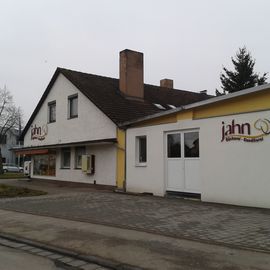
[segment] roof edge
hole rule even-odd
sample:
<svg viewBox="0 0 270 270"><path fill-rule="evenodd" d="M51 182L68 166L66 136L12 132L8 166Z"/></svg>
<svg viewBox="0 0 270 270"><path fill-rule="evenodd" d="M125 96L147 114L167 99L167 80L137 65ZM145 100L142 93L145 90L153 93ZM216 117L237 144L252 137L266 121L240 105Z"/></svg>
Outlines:
<svg viewBox="0 0 270 270"><path fill-rule="evenodd" d="M20 136L20 140L23 140L25 135L34 119L38 112L41 106L48 95L59 74L61 72L61 68L57 67L57 68L54 73L50 81L40 99L34 110L29 119Z"/></svg>

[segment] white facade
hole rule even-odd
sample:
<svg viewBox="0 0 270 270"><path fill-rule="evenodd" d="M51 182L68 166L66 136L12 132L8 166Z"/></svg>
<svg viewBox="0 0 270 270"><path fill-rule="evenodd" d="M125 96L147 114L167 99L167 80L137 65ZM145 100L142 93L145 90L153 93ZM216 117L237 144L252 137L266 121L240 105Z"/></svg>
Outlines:
<svg viewBox="0 0 270 270"><path fill-rule="evenodd" d="M86 154L95 155L95 173L92 175L84 173L81 169L75 169L75 147L71 147L71 167L68 169L61 168L61 148L56 149L56 171L55 176L44 176L34 175L33 170L34 166L31 167L31 178L54 180L68 181L72 182L94 184L116 186L116 147L113 145L100 145L94 146L86 146ZM32 165L33 163L33 157L32 159Z"/></svg>
<svg viewBox="0 0 270 270"><path fill-rule="evenodd" d="M42 105L38 113L32 123L32 126L37 125L35 126L42 127L47 124L47 134L44 140L31 140L31 128L26 133L24 139L24 147L69 143L104 139L109 138L116 138L116 125L104 114L68 80L61 74L59 74L46 99ZM78 118L68 119L68 97L74 94L78 94ZM48 123L48 103L56 100L56 122L52 123Z"/></svg>
<svg viewBox="0 0 270 270"><path fill-rule="evenodd" d="M34 175L34 164L32 167L32 178L69 181L75 182L92 183L116 186L116 152L118 147L113 143L102 142L102 140L111 139L116 139L117 126L102 112L68 80L60 73L46 99L40 108L30 127L24 137L24 148L47 147L50 151L54 151L55 155L55 176ZM75 161L75 148L78 146L85 146L85 154L95 155L95 173L91 175L85 173L80 169L76 168ZM78 94L78 117L69 119L68 116L68 97L75 94ZM62 168L62 148L69 147L71 152L70 159L70 168ZM48 103L56 101L56 122L49 123ZM40 140L32 138L31 131L33 127L41 128L44 139ZM32 165L34 161L34 156L32 156ZM100 143L96 143L97 139Z"/></svg>
<svg viewBox="0 0 270 270"><path fill-rule="evenodd" d="M269 163L270 135L265 135L258 142L248 142L241 140L222 141L222 127L225 126L225 131L233 119L235 124L250 124L250 136L264 134L253 126L258 119L266 119L270 120L270 111L261 111L263 112L249 113L220 117L216 117L198 120L183 120L176 123L133 128L127 129L127 191L138 192L150 192L156 195L163 196L168 189L168 173L174 174L178 168L177 166L168 167L167 158L167 150L166 134L169 132L185 132L199 130L199 144L200 156L192 166L188 173L183 172L191 185L194 180L194 175L199 175L199 179L197 179L196 187L200 186L200 193L203 201L224 203L249 206L262 207L270 208L270 198L269 193L270 189L269 172ZM147 136L147 162L142 165L138 164L136 160L136 145L135 141L138 136ZM263 122L257 122L257 128L263 128L265 132L267 130ZM244 126L246 133L248 125ZM190 177L190 172L194 174ZM189 190L181 190L185 192Z"/></svg>

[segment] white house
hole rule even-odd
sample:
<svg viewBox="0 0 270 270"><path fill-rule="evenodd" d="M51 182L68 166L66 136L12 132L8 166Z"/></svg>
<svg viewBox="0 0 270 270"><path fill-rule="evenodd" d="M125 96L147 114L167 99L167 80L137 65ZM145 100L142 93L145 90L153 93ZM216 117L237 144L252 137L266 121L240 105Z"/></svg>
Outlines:
<svg viewBox="0 0 270 270"><path fill-rule="evenodd" d="M170 193L188 196L195 195L203 201L258 207L270 207L270 176L269 171L270 149L270 83L234 93L183 106L172 111L160 113L124 123L122 127L127 129L127 141L126 152L127 158L126 171L127 191L134 192L146 192L162 196Z"/></svg>
<svg viewBox="0 0 270 270"><path fill-rule="evenodd" d="M30 155L32 160L32 178L78 182L114 186L125 189L125 129L120 128L121 123L154 114L163 111L167 111L180 106L211 98L204 93L196 93L173 89L173 81L166 79L161 81L161 86L156 86L144 84L143 77L143 53L125 50L120 53L120 79L115 79L59 68L57 69L28 122L22 134L24 141L24 147L17 149L17 154Z"/></svg>

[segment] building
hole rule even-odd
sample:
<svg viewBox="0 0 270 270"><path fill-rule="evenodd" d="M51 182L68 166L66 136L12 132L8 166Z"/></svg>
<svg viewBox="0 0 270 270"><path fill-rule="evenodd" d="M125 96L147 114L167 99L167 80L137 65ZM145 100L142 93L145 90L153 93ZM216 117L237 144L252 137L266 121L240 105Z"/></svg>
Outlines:
<svg viewBox="0 0 270 270"><path fill-rule="evenodd" d="M19 131L16 129L11 129L7 131L6 134L1 137L0 138L0 145L2 156L2 161L3 163L7 163L18 164L18 161L14 152L10 150L14 147L18 147L19 143Z"/></svg>
<svg viewBox="0 0 270 270"><path fill-rule="evenodd" d="M127 163L126 168L127 191L134 192L145 192L161 196L170 193L201 197L201 201L270 208L270 180L269 171L270 149L270 83L234 93L197 102L171 110L124 123L121 127L127 129L126 156Z"/></svg>
<svg viewBox="0 0 270 270"><path fill-rule="evenodd" d="M126 50L120 52L120 79L115 79L59 68L57 69L28 122L22 134L25 146L17 150L17 154L31 156L32 164L32 178L80 182L94 184L116 186L121 189L125 187L125 158L126 130L120 127L122 123L155 114L160 112L172 110L177 107L208 99L212 96L205 94L173 89L173 80L163 79L160 86L144 84L143 75L143 53Z"/></svg>

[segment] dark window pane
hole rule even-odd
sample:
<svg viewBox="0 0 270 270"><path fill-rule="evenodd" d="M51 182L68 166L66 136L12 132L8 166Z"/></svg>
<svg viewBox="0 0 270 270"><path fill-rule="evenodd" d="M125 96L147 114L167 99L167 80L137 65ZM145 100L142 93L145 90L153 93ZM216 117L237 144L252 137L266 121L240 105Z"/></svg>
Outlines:
<svg viewBox="0 0 270 270"><path fill-rule="evenodd" d="M185 152L185 157L199 157L199 132L189 132L184 134Z"/></svg>
<svg viewBox="0 0 270 270"><path fill-rule="evenodd" d="M62 167L65 168L70 168L70 149L68 148L66 148L62 150Z"/></svg>
<svg viewBox="0 0 270 270"><path fill-rule="evenodd" d="M69 114L70 114L69 116L70 118L75 117L79 116L78 115L78 97L76 96L72 97L70 97L69 100Z"/></svg>
<svg viewBox="0 0 270 270"><path fill-rule="evenodd" d="M85 147L77 147L75 150L75 167L77 168L81 168L82 166L82 155L85 155Z"/></svg>
<svg viewBox="0 0 270 270"><path fill-rule="evenodd" d="M181 138L180 133L176 133L178 134L168 134L167 137L167 154L168 158L180 158L181 156Z"/></svg>
<svg viewBox="0 0 270 270"><path fill-rule="evenodd" d="M146 137L140 137L139 140L139 162L146 162L147 158L146 143Z"/></svg>
<svg viewBox="0 0 270 270"><path fill-rule="evenodd" d="M56 120L56 103L51 103L53 104L49 104L49 122L52 123L50 122L55 122Z"/></svg>
<svg viewBox="0 0 270 270"><path fill-rule="evenodd" d="M7 142L7 135L0 135L0 144L6 144Z"/></svg>

